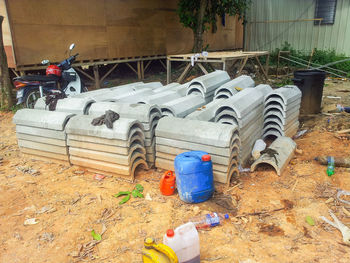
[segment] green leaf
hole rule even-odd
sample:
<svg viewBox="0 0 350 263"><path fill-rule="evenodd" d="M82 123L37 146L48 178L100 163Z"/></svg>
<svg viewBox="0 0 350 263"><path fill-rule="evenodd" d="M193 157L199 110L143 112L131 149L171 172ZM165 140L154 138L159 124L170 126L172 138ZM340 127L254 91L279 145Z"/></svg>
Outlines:
<svg viewBox="0 0 350 263"><path fill-rule="evenodd" d="M120 196L127 195L131 194L130 193L130 191L120 191L120 192L112 196L115 197L116 197L116 198Z"/></svg>
<svg viewBox="0 0 350 263"><path fill-rule="evenodd" d="M138 191L135 189L134 189L131 194L132 194L132 196L136 198L138 195L137 196Z"/></svg>
<svg viewBox="0 0 350 263"><path fill-rule="evenodd" d="M93 230L92 229L91 234L94 240L100 241L102 239L101 235L95 232L95 230Z"/></svg>
<svg viewBox="0 0 350 263"><path fill-rule="evenodd" d="M131 195L129 194L123 198L119 203L121 205L125 203L130 199Z"/></svg>
<svg viewBox="0 0 350 263"><path fill-rule="evenodd" d="M142 198L145 196L141 193L136 189L135 188L132 192L132 196L136 198L137 197Z"/></svg>
<svg viewBox="0 0 350 263"><path fill-rule="evenodd" d="M142 193L138 192L137 193L137 197L142 198L144 198L144 195Z"/></svg>
<svg viewBox="0 0 350 263"><path fill-rule="evenodd" d="M311 216L306 216L306 218L305 218L307 223L311 226L314 226L315 224L315 223Z"/></svg>
<svg viewBox="0 0 350 263"><path fill-rule="evenodd" d="M135 187L135 189L139 192L143 192L144 188L141 184L137 184Z"/></svg>

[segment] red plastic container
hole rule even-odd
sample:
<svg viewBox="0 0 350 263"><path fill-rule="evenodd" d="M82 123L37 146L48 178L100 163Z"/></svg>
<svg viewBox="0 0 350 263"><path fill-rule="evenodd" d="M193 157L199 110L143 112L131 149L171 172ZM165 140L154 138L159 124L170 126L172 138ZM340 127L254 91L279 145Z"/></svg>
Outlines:
<svg viewBox="0 0 350 263"><path fill-rule="evenodd" d="M172 172L174 171L168 171L164 173L160 181L160 190L163 195L169 196L173 194L175 190L175 186L176 178L174 173Z"/></svg>

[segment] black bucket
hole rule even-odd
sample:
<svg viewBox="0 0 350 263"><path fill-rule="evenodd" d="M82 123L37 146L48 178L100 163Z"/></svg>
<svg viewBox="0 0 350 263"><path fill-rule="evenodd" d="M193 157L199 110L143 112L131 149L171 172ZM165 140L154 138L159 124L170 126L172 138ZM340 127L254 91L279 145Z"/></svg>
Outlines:
<svg viewBox="0 0 350 263"><path fill-rule="evenodd" d="M323 93L324 81L326 77L326 73L324 71L316 70L300 70L294 72L294 77L293 81L296 86L301 90L302 94L302 98L301 102L300 113L305 115L308 114L316 114L320 112L321 108L322 97Z"/></svg>

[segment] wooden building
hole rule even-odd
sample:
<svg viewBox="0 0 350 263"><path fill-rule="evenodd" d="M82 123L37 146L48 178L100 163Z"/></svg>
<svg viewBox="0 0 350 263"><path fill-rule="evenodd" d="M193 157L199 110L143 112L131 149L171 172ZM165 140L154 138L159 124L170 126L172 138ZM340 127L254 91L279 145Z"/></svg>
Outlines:
<svg viewBox="0 0 350 263"><path fill-rule="evenodd" d="M67 47L72 43L76 43L76 51L80 54L74 67L93 66L111 64L137 62L137 72L144 69L143 62L158 59L165 59L167 54L178 54L191 52L193 44L193 36L192 31L182 26L176 13L177 4L176 0L83 0L34 0L0 0L0 14L4 14L8 19L4 29L5 33L6 49L8 53L9 65L17 70L22 71L42 68L40 62L44 59L48 59L53 62L59 62L67 56ZM213 34L209 32L204 35L204 42L209 45L209 50L226 50L241 49L243 45L243 26L236 18L227 16L224 25L219 18L217 33Z"/></svg>

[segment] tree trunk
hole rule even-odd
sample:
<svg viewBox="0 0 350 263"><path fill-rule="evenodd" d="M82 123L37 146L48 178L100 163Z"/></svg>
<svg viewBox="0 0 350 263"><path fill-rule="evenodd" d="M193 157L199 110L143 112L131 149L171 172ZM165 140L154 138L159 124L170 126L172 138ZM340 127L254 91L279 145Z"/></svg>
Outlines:
<svg viewBox="0 0 350 263"><path fill-rule="evenodd" d="M208 0L201 0L200 3L200 8L198 13L197 14L197 27L195 31L194 32L194 41L193 52L198 53L196 52L201 52L203 47L203 34L204 30L203 23L205 12L208 4Z"/></svg>
<svg viewBox="0 0 350 263"><path fill-rule="evenodd" d="M4 108L9 109L13 106L12 95L12 84L10 79L8 66L6 53L5 52L3 40L2 27L2 23L5 17L1 16L0 17L0 83L1 101L2 105L0 105Z"/></svg>

